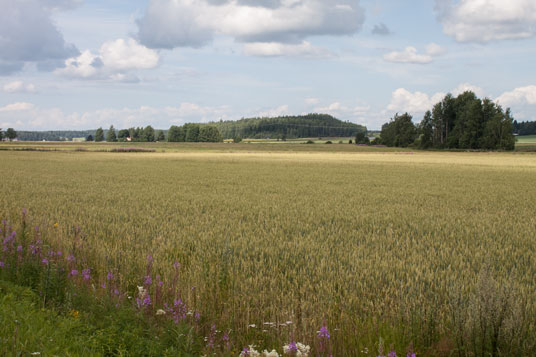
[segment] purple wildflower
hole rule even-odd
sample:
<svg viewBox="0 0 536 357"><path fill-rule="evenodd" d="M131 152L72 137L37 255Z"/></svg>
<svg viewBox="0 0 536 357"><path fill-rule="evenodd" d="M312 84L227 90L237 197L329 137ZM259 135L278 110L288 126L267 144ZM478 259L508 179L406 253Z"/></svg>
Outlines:
<svg viewBox="0 0 536 357"><path fill-rule="evenodd" d="M62 255L62 252L60 251L59 251L55 254L59 257L63 256Z"/></svg>
<svg viewBox="0 0 536 357"><path fill-rule="evenodd" d="M201 315L200 313L196 311L194 314L195 321L198 322L200 321Z"/></svg>
<svg viewBox="0 0 536 357"><path fill-rule="evenodd" d="M102 283L101 286L102 289L106 289L106 284L104 283Z"/></svg>
<svg viewBox="0 0 536 357"><path fill-rule="evenodd" d="M297 343L295 342L290 342L288 345L288 352L293 353L297 353L298 351Z"/></svg>
<svg viewBox="0 0 536 357"><path fill-rule="evenodd" d="M228 350L230 350L231 346L230 342L230 338L228 333L227 331L225 332L224 333L222 338L225 348Z"/></svg>
<svg viewBox="0 0 536 357"><path fill-rule="evenodd" d="M320 338L324 338L328 339L330 338L330 334L328 329L327 326L323 325L320 329L320 330L317 335Z"/></svg>
<svg viewBox="0 0 536 357"><path fill-rule="evenodd" d="M408 352L406 356L407 357L416 357L416 354L411 352Z"/></svg>
<svg viewBox="0 0 536 357"><path fill-rule="evenodd" d="M22 252L23 250L22 244L21 246L20 244L17 248L17 252Z"/></svg>
<svg viewBox="0 0 536 357"><path fill-rule="evenodd" d="M39 227L37 224L34 228L37 233L39 231Z"/></svg>
<svg viewBox="0 0 536 357"><path fill-rule="evenodd" d="M173 312L173 318L176 324L177 322L186 318L187 312L186 306L183 302L181 298L178 298L180 299L174 301Z"/></svg>
<svg viewBox="0 0 536 357"><path fill-rule="evenodd" d="M147 275L145 278L144 284L147 285L151 285L152 283L152 279L150 275Z"/></svg>
<svg viewBox="0 0 536 357"><path fill-rule="evenodd" d="M214 349L215 345L216 328L216 324L212 324L211 329L209 334L208 339L207 347L210 349Z"/></svg>
<svg viewBox="0 0 536 357"><path fill-rule="evenodd" d="M114 279L114 275L113 272L109 272L107 275L107 279L108 281L112 281Z"/></svg>
<svg viewBox="0 0 536 357"><path fill-rule="evenodd" d="M90 280L90 273L91 273L90 269L85 269L82 271L83 279L87 281L88 280Z"/></svg>
<svg viewBox="0 0 536 357"><path fill-rule="evenodd" d="M119 291L116 287L113 291L113 292L115 295L119 295Z"/></svg>
<svg viewBox="0 0 536 357"><path fill-rule="evenodd" d="M178 269L180 267L180 263L179 262L175 262L173 265L174 268Z"/></svg>
<svg viewBox="0 0 536 357"><path fill-rule="evenodd" d="M4 266L5 266L3 261L0 261L0 268L4 268Z"/></svg>
<svg viewBox="0 0 536 357"><path fill-rule="evenodd" d="M43 258L42 261L42 262L44 265L48 265L49 262L47 258Z"/></svg>
<svg viewBox="0 0 536 357"><path fill-rule="evenodd" d="M79 270L73 269L71 272L71 276L77 276L79 272L77 271Z"/></svg>
<svg viewBox="0 0 536 357"><path fill-rule="evenodd" d="M241 356L250 356L250 351L248 347L244 347L241 353Z"/></svg>
<svg viewBox="0 0 536 357"><path fill-rule="evenodd" d="M75 259L75 258L73 254L69 254L67 258L68 263L69 262L73 262Z"/></svg>
<svg viewBox="0 0 536 357"><path fill-rule="evenodd" d="M153 259L152 255L150 255L147 257L147 261L150 265L152 263L154 259Z"/></svg>
<svg viewBox="0 0 536 357"><path fill-rule="evenodd" d="M147 307L151 305L152 304L151 299L149 294L146 294L143 301L143 306Z"/></svg>
<svg viewBox="0 0 536 357"><path fill-rule="evenodd" d="M392 351L388 353L388 357L397 357L397 356L396 352L392 350Z"/></svg>

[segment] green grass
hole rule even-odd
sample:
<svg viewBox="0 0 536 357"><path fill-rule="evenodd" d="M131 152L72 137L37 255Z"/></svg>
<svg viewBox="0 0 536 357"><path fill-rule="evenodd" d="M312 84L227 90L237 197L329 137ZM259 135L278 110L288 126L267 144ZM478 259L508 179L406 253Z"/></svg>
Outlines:
<svg viewBox="0 0 536 357"><path fill-rule="evenodd" d="M0 280L0 354L4 356L10 355L17 356L27 356L33 353L38 353L43 356L99 356L110 355L193 356L198 354L193 349L189 352L184 348L171 348L169 342L155 339L158 335L151 330L144 320L128 309L110 309L98 304L85 306L84 311L74 310L70 312L63 313L47 308L41 308L42 302L39 296L31 289ZM188 330L184 329L183 333L188 334Z"/></svg>
<svg viewBox="0 0 536 357"><path fill-rule="evenodd" d="M334 351L338 356L356 356L365 348L375 351L380 336L401 354L411 341L422 355L441 355L443 350L456 350L457 336L472 336L480 321L473 307L484 301L496 307L504 288L496 289L491 296L485 286L505 287L512 293L507 311L512 326L526 326L522 319L513 319L518 310L531 318L535 316L536 239L534 235L536 158L533 154L495 153L391 152L385 149L358 151L354 145L293 145L292 148L323 148L316 152L286 149L284 144L228 144L168 145L157 146L158 153L29 152L1 151L0 156L5 174L0 183L0 216L16 220L23 206L42 228L54 232L53 224L58 222L56 242L67 246L74 226L81 226L91 249L95 275L103 277L111 267L121 267L125 285L135 286L144 272L146 255L154 254L156 272L169 276L174 260L182 264L181 284L186 302L196 303L206 318L222 331L232 329L235 348L255 343L261 348L279 348L292 338L316 346L316 332L325 318L331 331ZM468 318L461 331L456 330L455 312ZM279 328L259 328L266 322L282 323L294 322ZM525 355L533 353L535 345L524 347ZM481 280L482 271L489 271L490 278ZM534 322L531 336L527 341L534 341Z"/></svg>

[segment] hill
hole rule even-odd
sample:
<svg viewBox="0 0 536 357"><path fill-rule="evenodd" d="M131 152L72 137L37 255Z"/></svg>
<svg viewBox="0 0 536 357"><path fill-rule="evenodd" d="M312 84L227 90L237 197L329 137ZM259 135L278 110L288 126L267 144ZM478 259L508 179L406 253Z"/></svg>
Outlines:
<svg viewBox="0 0 536 357"><path fill-rule="evenodd" d="M276 139L318 137L353 137L360 131L366 132L366 127L352 123L339 120L328 114L309 114L300 116L287 116L268 118L246 118L235 121L223 121L210 123L219 129L224 138L228 139L236 137L249 138L255 138L259 139L264 138Z"/></svg>

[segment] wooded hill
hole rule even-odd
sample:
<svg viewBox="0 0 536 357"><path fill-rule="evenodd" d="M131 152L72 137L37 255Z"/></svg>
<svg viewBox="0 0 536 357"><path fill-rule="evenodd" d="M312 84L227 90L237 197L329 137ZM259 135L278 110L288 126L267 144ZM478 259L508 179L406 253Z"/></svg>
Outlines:
<svg viewBox="0 0 536 357"><path fill-rule="evenodd" d="M245 138L261 139L266 138L273 139L327 137L353 137L359 132L366 132L366 127L352 123L339 120L328 114L309 114L300 116L287 116L268 118L246 118L235 121L222 121L210 123L210 125L216 126L225 139L229 139L238 137Z"/></svg>

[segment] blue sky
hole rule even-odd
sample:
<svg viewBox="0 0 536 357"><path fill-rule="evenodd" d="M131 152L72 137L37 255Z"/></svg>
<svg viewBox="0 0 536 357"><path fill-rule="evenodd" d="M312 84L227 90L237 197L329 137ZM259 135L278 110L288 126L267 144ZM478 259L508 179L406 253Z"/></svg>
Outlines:
<svg viewBox="0 0 536 357"><path fill-rule="evenodd" d="M292 115L313 112L329 113L340 119L365 125L370 129L377 129L397 112L410 112L418 122L424 113L447 92L456 94L469 89L511 108L517 120L536 120L536 76L534 62L536 55L536 2L532 0L150 0L0 0L0 102L0 127L24 130L87 129L112 125L118 128L149 125L164 129L174 124L256 116Z"/></svg>

